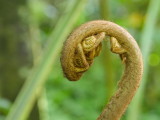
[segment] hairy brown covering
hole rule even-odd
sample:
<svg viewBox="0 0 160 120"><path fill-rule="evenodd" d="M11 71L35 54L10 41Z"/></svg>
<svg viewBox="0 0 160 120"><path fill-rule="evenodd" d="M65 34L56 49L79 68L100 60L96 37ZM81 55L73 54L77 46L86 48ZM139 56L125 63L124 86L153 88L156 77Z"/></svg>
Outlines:
<svg viewBox="0 0 160 120"><path fill-rule="evenodd" d="M124 29L116 24L113 23L108 21L99 20L95 21L92 21L82 25L72 32L72 33L65 42L63 48L61 59L61 62L64 74L69 80L74 81L79 80L82 75L89 67L92 63L94 58L95 57L99 54L101 47L101 42L105 36L103 35L107 35L115 38L123 49L126 51L122 53L120 53L116 52L121 55L123 57L125 57L125 69L122 77L120 81L119 80L118 88L115 94L110 100L109 104L107 104L101 114L97 119L98 120L119 120L122 115L125 111L128 105L132 99L135 94L136 91L139 86L141 78L142 78L143 66L142 57L141 52L136 42L132 36ZM83 42L90 43L92 44L93 48L92 50L86 52L84 48ZM93 43L94 40L94 45Z"/></svg>

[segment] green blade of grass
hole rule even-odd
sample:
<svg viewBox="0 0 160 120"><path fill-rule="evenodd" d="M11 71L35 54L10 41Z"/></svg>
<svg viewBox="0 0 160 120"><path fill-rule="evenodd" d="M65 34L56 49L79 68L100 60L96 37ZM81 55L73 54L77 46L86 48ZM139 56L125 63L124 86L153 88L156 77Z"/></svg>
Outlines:
<svg viewBox="0 0 160 120"><path fill-rule="evenodd" d="M107 44L109 43L104 42L106 43L103 43L105 47L103 49L106 51L101 53L104 55L101 56L102 60L102 65L105 72L106 86L107 102L111 96L111 94L112 96L115 88L115 86L114 88L115 84L114 73L115 67L114 69L113 65L109 64L113 61L113 58L110 51L107 49L110 49ZM99 0L99 6L101 17L101 18L105 20L109 20L109 0ZM108 37L105 39L109 41L110 37Z"/></svg>
<svg viewBox="0 0 160 120"><path fill-rule="evenodd" d="M109 18L109 0L99 0L100 13L102 18L103 19L108 20Z"/></svg>
<svg viewBox="0 0 160 120"><path fill-rule="evenodd" d="M61 49L62 45L63 42L72 29L79 16L87 0L77 0L70 9L70 12L62 17L59 21L57 25L54 30L53 34L49 38L49 43L42 56L42 58L37 66L36 65L32 72L28 77L14 104L13 105L11 110L6 118L6 120L25 120L27 117L35 101L37 92L37 90L39 94L52 68Z"/></svg>
<svg viewBox="0 0 160 120"><path fill-rule="evenodd" d="M129 108L127 119L130 120L140 120L139 115L140 117L141 110L140 110L142 105L142 101L144 97L144 92L147 80L148 68L148 63L147 63L150 52L150 50L153 48L151 47L154 42L153 38L155 26L157 19L158 13L160 6L160 1L158 0L150 0L149 8L148 9L146 19L142 33L141 40L141 49L143 57L144 63L144 72L142 81L140 87Z"/></svg>

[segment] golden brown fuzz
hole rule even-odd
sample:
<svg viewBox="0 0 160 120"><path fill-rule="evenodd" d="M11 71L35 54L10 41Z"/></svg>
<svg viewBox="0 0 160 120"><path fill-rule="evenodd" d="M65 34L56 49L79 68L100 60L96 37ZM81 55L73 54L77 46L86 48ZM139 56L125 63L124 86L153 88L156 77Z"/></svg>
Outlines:
<svg viewBox="0 0 160 120"><path fill-rule="evenodd" d="M135 94L136 91L139 86L141 78L142 78L143 66L142 57L141 52L136 42L132 36L124 29L116 24L108 21L98 20L96 21L92 21L82 25L72 32L72 33L65 42L63 47L61 59L61 63L64 74L69 80L74 81L79 80L83 73L88 70L92 63L94 58L99 55L102 46L102 42L106 35L111 37L110 41L111 45L111 51L114 53L119 54L122 60L125 65L125 68L124 73L118 85L118 88L115 94L110 100L109 102L104 109L101 114L97 119L98 120L119 120L130 102Z"/></svg>

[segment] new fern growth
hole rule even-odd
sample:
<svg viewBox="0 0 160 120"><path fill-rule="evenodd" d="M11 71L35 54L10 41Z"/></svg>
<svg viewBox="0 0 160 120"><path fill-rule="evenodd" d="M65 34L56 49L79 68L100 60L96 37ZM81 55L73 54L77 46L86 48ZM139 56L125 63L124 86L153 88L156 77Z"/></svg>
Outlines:
<svg viewBox="0 0 160 120"><path fill-rule="evenodd" d="M111 37L110 41L111 45L111 51L114 53L119 54L125 66L125 69L122 77L118 85L118 88L115 94L110 100L109 102L104 109L101 114L97 119L98 120L119 120L134 96L136 91L139 86L141 78L142 78L143 66L142 57L141 52L136 42L132 36L124 29L116 24L113 23L108 21L98 20L96 21L92 21L82 25L72 32L71 34L65 42L63 47L61 59L61 63L64 74L69 80L74 81L79 80L83 73L89 69L89 68L92 64L95 57L98 56L101 50L102 46L102 42L106 35Z"/></svg>

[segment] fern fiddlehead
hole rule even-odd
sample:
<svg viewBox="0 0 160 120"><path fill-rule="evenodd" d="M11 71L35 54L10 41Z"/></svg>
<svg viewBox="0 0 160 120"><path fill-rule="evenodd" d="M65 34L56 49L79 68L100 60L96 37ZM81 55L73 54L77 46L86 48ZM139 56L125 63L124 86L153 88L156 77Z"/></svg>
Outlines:
<svg viewBox="0 0 160 120"><path fill-rule="evenodd" d="M124 29L116 24L113 23L108 21L98 20L96 21L92 21L82 25L72 32L72 33L65 42L63 47L61 59L61 63L64 74L69 80L74 81L79 80L83 73L88 70L92 63L94 58L99 55L102 46L102 42L106 35L110 36L111 37L110 41L111 45L111 51L115 53L120 55L125 65L125 69L122 77L118 85L118 88L115 94L110 100L110 101L106 106L99 117L98 116L97 120L119 120L122 115L126 109L128 105L132 99L136 91L139 86L141 78L142 78L143 66L142 57L141 52L136 42L132 36Z"/></svg>

